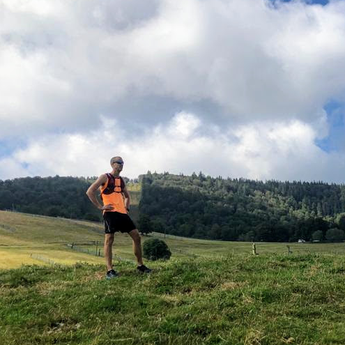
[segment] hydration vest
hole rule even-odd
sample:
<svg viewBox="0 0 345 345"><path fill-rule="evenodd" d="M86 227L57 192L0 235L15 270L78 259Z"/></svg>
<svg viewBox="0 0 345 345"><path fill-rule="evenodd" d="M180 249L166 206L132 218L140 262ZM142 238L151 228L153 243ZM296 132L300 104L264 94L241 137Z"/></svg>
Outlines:
<svg viewBox="0 0 345 345"><path fill-rule="evenodd" d="M112 204L113 208L112 210L108 210L105 212L117 212L127 214L127 211L125 207L124 200L123 191L125 187L124 181L121 176L116 176L116 177L109 173L107 173L107 181L101 188L101 197L104 205Z"/></svg>

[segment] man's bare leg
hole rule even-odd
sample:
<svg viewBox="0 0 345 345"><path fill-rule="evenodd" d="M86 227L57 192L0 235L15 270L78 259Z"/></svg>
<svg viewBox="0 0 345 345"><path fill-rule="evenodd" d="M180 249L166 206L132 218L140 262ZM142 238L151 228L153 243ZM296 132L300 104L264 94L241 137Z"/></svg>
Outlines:
<svg viewBox="0 0 345 345"><path fill-rule="evenodd" d="M133 248L134 254L136 257L138 266L139 266L143 265L142 254L141 241L141 237L138 230L136 229L133 230L129 232L129 234L131 237L133 241Z"/></svg>
<svg viewBox="0 0 345 345"><path fill-rule="evenodd" d="M104 254L106 262L107 270L108 271L113 269L112 262L112 247L114 240L114 234L105 234L104 247Z"/></svg>

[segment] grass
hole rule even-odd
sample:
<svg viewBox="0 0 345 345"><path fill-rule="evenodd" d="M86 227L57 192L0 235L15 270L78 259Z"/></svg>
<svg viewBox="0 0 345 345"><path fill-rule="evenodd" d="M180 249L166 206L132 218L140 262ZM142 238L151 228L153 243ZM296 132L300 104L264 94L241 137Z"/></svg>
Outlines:
<svg viewBox="0 0 345 345"><path fill-rule="evenodd" d="M252 243L248 242L238 242L201 240L154 233L153 236L160 238L167 242L169 246L173 249L176 254L181 253L181 254L198 255L208 257L213 257L216 255L221 255L221 256L229 254L252 253ZM330 254L345 254L345 243L277 243L257 242L256 246L258 254L266 254L270 253L275 254L284 254L288 252L288 245L293 254L327 253Z"/></svg>
<svg viewBox="0 0 345 345"><path fill-rule="evenodd" d="M103 255L102 243L104 238L102 224L84 221L37 216L26 214L0 211L0 269L11 268L17 268L24 264L49 265L49 262L71 265L81 262L87 262L93 264L103 264L103 258L71 250L66 244L95 241L99 243L98 247ZM211 257L245 253L249 255L252 253L252 244L247 242L235 242L213 241L184 238L155 233L147 237L143 236L143 242L148 238L156 237L164 239L173 253L173 257L186 259L199 256L206 257ZM257 243L257 251L259 255L271 253L280 255L287 253L287 244L295 255L312 253L339 254L345 255L345 244L341 243L331 244L287 243ZM132 241L127 234L115 234L114 251L116 257L133 261ZM87 246L83 244L83 248L88 249L94 254L96 250L95 244Z"/></svg>
<svg viewBox="0 0 345 345"><path fill-rule="evenodd" d="M0 345L35 344L39 345L54 344L102 345L115 344L163 344L179 345L192 344L241 344L245 345L274 344L295 344L310 345L345 344L345 244L288 244L294 254L287 255L287 243L257 243L258 256L253 256L251 243L198 240L152 234L165 240L173 253L172 259L167 262L148 263L154 270L151 275L137 275L133 262L114 260L121 277L110 281L105 281L103 258L71 250L66 244L82 242L103 240L103 230L100 224L6 212L0 212ZM115 234L115 254L123 258L133 259L131 240L128 235Z"/></svg>
<svg viewBox="0 0 345 345"><path fill-rule="evenodd" d="M37 216L10 212L0 211L0 268L12 268L19 267L23 264L47 264L43 258L59 264L74 264L80 261L99 264L103 262L102 258L93 257L89 255L71 251L66 245L69 243L81 241L103 241L102 228L100 224L90 222L86 222L47 217Z"/></svg>
<svg viewBox="0 0 345 345"><path fill-rule="evenodd" d="M17 344L155 344L246 344L345 344L345 288L344 283L345 263L344 256L310 254L294 256L266 254L261 256L231 254L220 258L206 258L174 259L167 262L157 262L152 264L154 271L151 275L138 275L130 263L119 263L118 268L121 273L120 278L109 281L103 280L103 267L84 264L66 267L50 267L24 266L19 269L0 271L0 343L4 345Z"/></svg>
<svg viewBox="0 0 345 345"><path fill-rule="evenodd" d="M24 264L50 265L52 263L68 265L72 265L80 262L87 262L93 264L100 264L104 262L103 258L90 255L71 250L67 245L73 243L97 241L101 244L104 238L104 232L102 224L91 222L41 216L34 215L0 211L0 269L11 268L17 268ZM133 259L131 239L127 235L116 234L116 242L118 250L117 255L129 259ZM133 206L131 211L133 219L138 218L138 205L140 198L140 184L133 184L129 183L127 186L131 194L131 201ZM90 251L95 252L95 246L90 246Z"/></svg>

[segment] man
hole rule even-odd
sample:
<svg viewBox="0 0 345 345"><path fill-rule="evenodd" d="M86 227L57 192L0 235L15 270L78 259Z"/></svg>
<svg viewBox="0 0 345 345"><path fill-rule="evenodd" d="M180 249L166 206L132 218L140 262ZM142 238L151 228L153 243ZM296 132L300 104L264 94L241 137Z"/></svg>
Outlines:
<svg viewBox="0 0 345 345"><path fill-rule="evenodd" d="M124 162L120 156L112 157L110 161L112 169L111 173L102 174L89 188L86 193L90 200L98 209L103 211L103 216L105 224L105 231L104 252L107 268L106 278L109 279L115 278L119 274L113 269L112 260L112 247L114 240L114 233L118 231L129 234L133 241L133 248L137 261L137 270L141 273L149 273L152 271L144 265L142 259L141 238L138 230L128 214L130 205L130 197L124 181L120 175L123 168ZM96 197L96 193L99 188L103 205L100 204Z"/></svg>

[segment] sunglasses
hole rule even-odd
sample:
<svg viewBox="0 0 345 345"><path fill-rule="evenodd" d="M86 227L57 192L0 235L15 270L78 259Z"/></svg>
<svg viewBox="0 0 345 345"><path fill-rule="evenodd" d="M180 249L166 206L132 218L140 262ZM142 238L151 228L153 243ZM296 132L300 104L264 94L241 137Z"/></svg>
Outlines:
<svg viewBox="0 0 345 345"><path fill-rule="evenodd" d="M124 161L114 161L113 164L116 163L122 165L124 164Z"/></svg>

